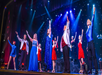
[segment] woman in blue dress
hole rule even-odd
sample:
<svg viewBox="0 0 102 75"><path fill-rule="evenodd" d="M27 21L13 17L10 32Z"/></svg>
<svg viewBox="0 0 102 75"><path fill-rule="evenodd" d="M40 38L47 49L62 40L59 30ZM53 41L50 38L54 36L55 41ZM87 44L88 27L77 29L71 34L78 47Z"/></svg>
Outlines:
<svg viewBox="0 0 102 75"><path fill-rule="evenodd" d="M9 43L12 48L12 50L10 54L9 60L7 66L7 70L9 67L9 65L12 58L13 57L14 69L15 71L16 69L16 65L15 61L16 55L16 45L15 47L16 42L14 41L13 40L13 45L10 43L9 38L8 36L8 41Z"/></svg>
<svg viewBox="0 0 102 75"><path fill-rule="evenodd" d="M47 72L50 72L52 69L52 40L51 27L51 21L49 21L49 29L47 30L47 34L45 48L45 63L47 67Z"/></svg>
<svg viewBox="0 0 102 75"><path fill-rule="evenodd" d="M33 36L33 40L28 33L28 31L26 31L27 34L31 42L32 42L32 46L30 54L29 65L28 71L37 71L38 69L38 64L37 51L38 42L37 39L37 34L34 34Z"/></svg>

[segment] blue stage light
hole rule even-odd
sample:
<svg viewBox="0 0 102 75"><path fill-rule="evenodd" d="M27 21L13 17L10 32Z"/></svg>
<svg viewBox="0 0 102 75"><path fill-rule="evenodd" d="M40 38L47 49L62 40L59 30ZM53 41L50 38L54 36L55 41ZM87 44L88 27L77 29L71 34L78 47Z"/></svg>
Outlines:
<svg viewBox="0 0 102 75"><path fill-rule="evenodd" d="M70 12L71 14L72 10L70 10Z"/></svg>
<svg viewBox="0 0 102 75"><path fill-rule="evenodd" d="M75 11L75 8L74 9Z"/></svg>
<svg viewBox="0 0 102 75"><path fill-rule="evenodd" d="M68 10L66 13L68 14Z"/></svg>
<svg viewBox="0 0 102 75"><path fill-rule="evenodd" d="M89 6L89 2L87 5Z"/></svg>
<svg viewBox="0 0 102 75"><path fill-rule="evenodd" d="M50 0L47 1L50 2Z"/></svg>
<svg viewBox="0 0 102 75"><path fill-rule="evenodd" d="M93 7L95 7L95 4L93 4Z"/></svg>
<svg viewBox="0 0 102 75"><path fill-rule="evenodd" d="M31 11L33 10L32 8Z"/></svg>
<svg viewBox="0 0 102 75"><path fill-rule="evenodd" d="M82 9L79 10L82 11Z"/></svg>
<svg viewBox="0 0 102 75"><path fill-rule="evenodd" d="M61 14L60 14L61 16L63 15Z"/></svg>
<svg viewBox="0 0 102 75"><path fill-rule="evenodd" d="M56 17L58 16L56 15L55 15Z"/></svg>

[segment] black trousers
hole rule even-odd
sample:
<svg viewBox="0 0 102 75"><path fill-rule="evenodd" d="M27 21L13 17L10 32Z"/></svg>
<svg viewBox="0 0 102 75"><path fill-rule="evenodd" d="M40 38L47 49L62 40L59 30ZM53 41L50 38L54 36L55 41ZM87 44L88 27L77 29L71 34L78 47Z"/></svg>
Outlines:
<svg viewBox="0 0 102 75"><path fill-rule="evenodd" d="M63 52L64 62L65 68L64 72L70 73L70 65L69 52L70 48L68 46L64 46L63 48Z"/></svg>
<svg viewBox="0 0 102 75"><path fill-rule="evenodd" d="M92 59L95 67L96 72L98 70L98 66L97 62L95 49L93 41L89 41L91 42L88 42L88 61L89 67L89 71L92 71Z"/></svg>
<svg viewBox="0 0 102 75"><path fill-rule="evenodd" d="M21 54L19 66L21 67L22 65L23 62L24 64L24 68L25 66L26 62L25 64L27 54L26 50L21 50Z"/></svg>

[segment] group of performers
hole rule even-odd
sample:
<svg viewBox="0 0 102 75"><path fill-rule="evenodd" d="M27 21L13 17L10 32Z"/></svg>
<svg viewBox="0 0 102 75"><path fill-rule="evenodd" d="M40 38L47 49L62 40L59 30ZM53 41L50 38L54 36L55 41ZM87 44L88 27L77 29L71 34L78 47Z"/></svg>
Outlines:
<svg viewBox="0 0 102 75"><path fill-rule="evenodd" d="M36 32L33 36L33 38L31 38L27 30L26 31L26 35L25 33L23 39L20 38L17 31L15 32L17 35L18 40L21 42L20 48L21 52L21 56L19 65L19 69L22 70L22 65L25 69L26 68L25 65L26 56L29 54L29 43L26 39L27 37L28 35L28 37L32 43L32 47L30 53L29 64L28 71L38 71L38 62L39 64L39 71L42 72L41 65L41 44L38 44L37 36ZM78 36L79 41L78 46L78 59L80 63L80 71L78 72L83 72L83 70L86 74L88 72L90 75L92 72L92 59L93 59L96 72L95 71L96 75L98 72L98 68L96 58L94 45L93 40L92 34L93 32L93 26L95 11L95 6L94 9L93 13L92 20L91 22L88 18L87 23L87 27L88 27L86 32L86 36L88 44L87 46L88 54L88 65L89 67L87 71L87 66L85 62L84 61L84 52L82 46L82 42L83 34L84 30L82 28L82 34ZM59 50L57 49L58 47L58 36L54 38L54 39L53 41L53 37L51 29L51 19L49 22L49 27L47 31L47 34L45 48L45 56L44 61L47 67L47 72L51 72L52 70L52 73L55 73L55 67L56 63L55 61L57 60L56 49ZM77 31L75 34L75 39L72 35L71 40L71 44L70 41L70 22L68 18L68 15L67 17L67 23L64 27L64 32L61 39L60 48L61 52L63 52L64 66L65 66L64 73L70 73L70 64L69 53L71 47L72 49L72 43L75 42L76 37L77 35ZM13 58L14 66L14 70L16 70L16 65L15 61L16 55L16 47L15 45L16 43L17 42L13 41L13 46L10 42L8 37L8 42L9 42L12 48L12 49L9 59L7 67L7 69L9 68L9 64L11 60L12 56ZM85 72L82 67L82 66L85 66Z"/></svg>

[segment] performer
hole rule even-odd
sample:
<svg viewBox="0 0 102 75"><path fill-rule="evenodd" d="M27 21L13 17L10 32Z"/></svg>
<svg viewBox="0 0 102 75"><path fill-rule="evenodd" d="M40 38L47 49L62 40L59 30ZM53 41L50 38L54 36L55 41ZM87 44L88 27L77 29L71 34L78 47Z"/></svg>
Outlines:
<svg viewBox="0 0 102 75"><path fill-rule="evenodd" d="M77 31L75 34L75 39L73 35L71 38L71 45L74 41L75 42L76 37L77 35Z"/></svg>
<svg viewBox="0 0 102 75"><path fill-rule="evenodd" d="M75 42L77 34L77 31L75 34L75 38L73 35L71 38L71 49L70 47L71 51L70 49L71 53L70 51L70 57L73 62L75 57L76 57L75 54L76 56L75 51L76 49L75 44L76 46Z"/></svg>
<svg viewBox="0 0 102 75"><path fill-rule="evenodd" d="M42 48L41 50L41 44L39 44L38 47L38 56L39 68L40 72L42 72L41 65L41 52Z"/></svg>
<svg viewBox="0 0 102 75"><path fill-rule="evenodd" d="M18 40L21 42L20 48L21 52L21 56L19 65L19 69L22 70L23 70L23 66L24 66L24 70L26 70L25 64L26 58L27 54L28 56L29 50L29 44L27 40L26 39L26 35L25 33L23 39L20 38L17 31L15 32L17 35Z"/></svg>
<svg viewBox="0 0 102 75"><path fill-rule="evenodd" d="M56 63L55 62L57 59L56 50L55 50L57 46L58 49L58 35L57 37L57 41L56 38L54 38L52 48L52 60L53 68L52 73L55 73L55 69Z"/></svg>
<svg viewBox="0 0 102 75"><path fill-rule="evenodd" d="M84 59L84 52L82 47L82 43L83 33L83 28L82 30L82 34L80 35L79 36L78 51L78 57L80 64L80 69L79 73L83 73L82 65L85 65L85 73L87 69L87 68L86 64L83 59Z"/></svg>
<svg viewBox="0 0 102 75"><path fill-rule="evenodd" d="M96 69L95 73L97 74L98 72L98 68L97 61L95 53L96 53L95 50L93 39L93 35L92 37L93 31L93 25L95 13L95 6L94 8L94 12L93 13L92 20L91 22L88 18L87 23L87 27L88 27L86 32L86 36L88 44L88 58L89 68L89 72L87 73L91 74L92 72L92 57L94 59L93 62L94 60L95 71Z"/></svg>
<svg viewBox="0 0 102 75"><path fill-rule="evenodd" d="M61 51L63 51L64 63L65 67L64 72L66 73L70 73L70 62L69 57L70 43L70 37L69 39L70 35L69 22L70 24L68 17L67 18L67 24L68 25L64 26L64 31L61 41L60 48L61 46Z"/></svg>
<svg viewBox="0 0 102 75"><path fill-rule="evenodd" d="M45 48L45 61L44 59L46 66L47 64L47 72L50 72L52 68L52 39L51 26L51 20L49 20L49 29L47 30L47 34Z"/></svg>
<svg viewBox="0 0 102 75"><path fill-rule="evenodd" d="M29 65L28 71L37 71L38 69L38 63L37 50L38 42L37 38L37 34L36 33L32 36L34 37L32 39L28 33L28 31L26 31L27 34L29 38L32 43L32 46L30 54Z"/></svg>
<svg viewBox="0 0 102 75"><path fill-rule="evenodd" d="M15 61L16 55L16 45L15 47L16 42L14 41L13 40L13 45L10 43L9 38L8 36L8 41L10 45L12 48L12 50L10 54L9 60L7 66L7 70L9 67L9 65L12 58L13 58L14 68L15 71L16 69L16 65Z"/></svg>

